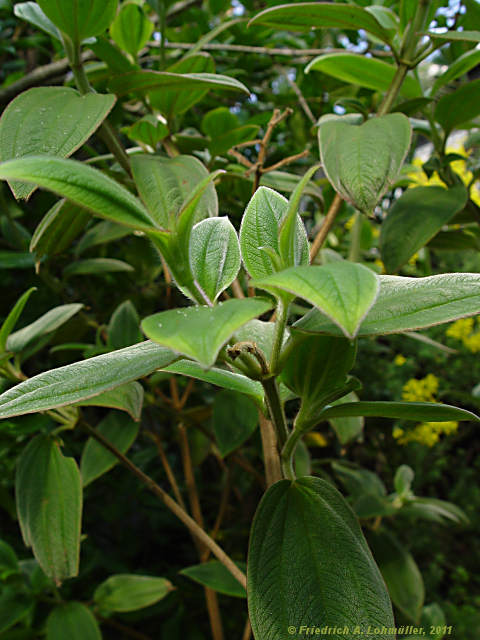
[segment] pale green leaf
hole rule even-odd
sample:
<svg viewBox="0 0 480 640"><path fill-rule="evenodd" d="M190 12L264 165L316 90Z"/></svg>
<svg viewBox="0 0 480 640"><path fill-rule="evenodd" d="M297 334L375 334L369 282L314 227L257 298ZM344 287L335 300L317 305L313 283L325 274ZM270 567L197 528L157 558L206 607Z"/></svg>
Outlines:
<svg viewBox="0 0 480 640"><path fill-rule="evenodd" d="M151 216L159 226L165 229L172 229L176 219L184 203L198 185L208 176L208 172L204 165L195 157L184 155L168 158L150 155L134 155L131 160L132 172L140 195ZM218 201L214 185L209 183L197 207L195 222L207 217L218 216Z"/></svg>
<svg viewBox="0 0 480 640"><path fill-rule="evenodd" d="M320 122L318 134L322 164L329 180L339 194L359 210L367 214L371 213L381 197L397 178L410 145L411 127L408 118L402 114L396 113L371 119L360 125L349 124L340 118L331 117Z"/></svg>
<svg viewBox="0 0 480 640"><path fill-rule="evenodd" d="M154 229L156 225L144 208L139 200L124 187L100 171L77 161L50 157L33 156L10 161L0 164L0 179L11 180L21 180L34 183L59 195L88 210L97 215L137 229Z"/></svg>
<svg viewBox="0 0 480 640"><path fill-rule="evenodd" d="M38 0L38 4L50 20L57 26L59 30L68 35L75 43L79 43L84 39L93 36L99 35L107 29L114 18L119 0L90 0L87 2L65 2L62 0Z"/></svg>
<svg viewBox="0 0 480 640"><path fill-rule="evenodd" d="M157 369L164 367L176 359L176 355L171 351L149 341L137 345L91 358L42 373L13 387L0 395L0 418L37 412L68 405L90 398L131 381L148 375Z"/></svg>
<svg viewBox="0 0 480 640"><path fill-rule="evenodd" d="M310 2L304 3L287 4L264 10L250 20L249 25L262 25L282 30L307 31L318 28L335 28L353 30L363 29L375 35L385 42L389 42L389 35L374 16L363 8L350 5L345 5L328 2Z"/></svg>
<svg viewBox="0 0 480 640"><path fill-rule="evenodd" d="M112 38L119 47L130 54L134 59L151 37L154 27L153 23L146 16L141 6L133 3L124 3L121 8L110 27L110 34Z"/></svg>
<svg viewBox="0 0 480 640"><path fill-rule="evenodd" d="M240 231L240 243L243 261L247 270L252 277L259 278L272 274L277 270L265 248L279 255L279 236L281 223L288 211L288 201L278 193L267 187L260 187L251 198L245 210L242 220ZM294 251L294 258L295 264L309 264L308 243L304 226L301 218L297 214L296 223L296 231Z"/></svg>
<svg viewBox="0 0 480 640"><path fill-rule="evenodd" d="M134 611L154 604L165 597L173 588L170 582L163 578L148 576L129 574L118 574L110 577L97 587L94 593L94 600L103 612L123 612Z"/></svg>
<svg viewBox="0 0 480 640"><path fill-rule="evenodd" d="M80 473L74 459L63 455L57 442L49 436L40 435L33 439L26 448L19 459L15 483L18 515L23 538L26 546L31 547L35 557L45 573L59 584L65 579L77 575L79 563L82 504L82 493Z"/></svg>
<svg viewBox="0 0 480 640"><path fill-rule="evenodd" d="M0 120L0 162L27 156L46 155L68 157L86 142L106 117L115 104L115 96L92 93L82 96L75 89L64 87L40 87L30 89L22 93L13 100L4 111ZM28 198L35 189L32 185L11 180L10 185L16 198Z"/></svg>
<svg viewBox="0 0 480 640"><path fill-rule="evenodd" d="M71 303L73 304L62 305L50 310L32 323L15 332L11 333L7 340L7 350L14 352L19 352L24 350L40 337L52 332L59 328L83 308L83 304Z"/></svg>
<svg viewBox="0 0 480 640"><path fill-rule="evenodd" d="M378 276L380 281L380 290L377 300L362 323L358 333L359 336L391 334L413 331L449 322L480 313L480 274L464 273L443 274L421 278L412 278L396 276ZM314 310L293 325L301 331L325 333L333 335L341 335L340 329L321 314Z"/></svg>
<svg viewBox="0 0 480 640"><path fill-rule="evenodd" d="M306 73L313 71L319 71L347 83L383 92L388 91L396 71L396 66L375 58L368 58L363 55L351 53L327 53L316 58L309 63L305 70ZM413 75L407 75L400 89L400 93L406 98L415 98L422 95L421 86Z"/></svg>
<svg viewBox="0 0 480 640"><path fill-rule="evenodd" d="M375 273L363 265L343 261L320 266L303 266L290 268L265 278L257 279L251 283L255 286L272 292L285 291L311 302L315 306L337 326L346 337L351 338L355 337L363 320L376 299L379 287L379 281Z"/></svg>
<svg viewBox="0 0 480 640"><path fill-rule="evenodd" d="M36 2L29 1L29 2L16 3L13 8L15 16L32 24L50 35L57 40L61 40L61 36L59 31L53 23L45 14Z"/></svg>
<svg viewBox="0 0 480 640"><path fill-rule="evenodd" d="M130 272L135 271L132 266L121 260L106 258L91 258L72 262L65 267L63 274L65 278L74 276L85 275L101 275L105 273Z"/></svg>
<svg viewBox="0 0 480 640"><path fill-rule="evenodd" d="M190 238L189 257L191 270L196 283L206 295L210 301L215 302L220 294L231 284L236 277L241 265L240 247L236 231L227 217L218 217L202 220L193 227Z"/></svg>
<svg viewBox="0 0 480 640"><path fill-rule="evenodd" d="M217 358L219 351L237 329L250 320L266 312L273 307L271 302L258 298L248 298L246 299L231 299L221 303L214 307L204 307L197 306L165 311L148 317L142 321L142 329L147 336L162 345L169 347L178 353L189 357L208 367L213 365Z"/></svg>
<svg viewBox="0 0 480 640"><path fill-rule="evenodd" d="M193 361L184 359L173 363L163 369L163 371L195 378L219 387L242 393L250 396L258 402L261 403L263 399L263 390L260 383L252 380L241 374L225 369L221 369L217 367L205 368Z"/></svg>
<svg viewBox="0 0 480 640"><path fill-rule="evenodd" d="M38 225L32 237L30 245L30 251L35 253L37 258L47 255L51 256L61 253L70 246L73 241L83 230L91 218L90 213L81 207L64 200L60 200L47 212Z"/></svg>

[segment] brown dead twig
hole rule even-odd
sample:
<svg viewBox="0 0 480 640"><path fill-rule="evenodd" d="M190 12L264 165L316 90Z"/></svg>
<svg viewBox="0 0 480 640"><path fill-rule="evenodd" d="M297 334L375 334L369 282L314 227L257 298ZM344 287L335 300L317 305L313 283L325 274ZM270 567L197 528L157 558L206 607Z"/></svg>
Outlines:
<svg viewBox="0 0 480 640"><path fill-rule="evenodd" d="M281 112L278 108L274 110L262 139L257 139L236 145L229 150L229 155L235 157L240 164L247 168L245 175L249 177L253 172L254 176L253 194L258 188L260 181L262 175L285 166L301 158L309 155L309 151L307 150L286 158L270 166L265 167L266 158L268 146L275 127L287 118L293 111L290 107ZM257 145L260 147L256 162L251 162L238 150L246 147Z"/></svg>

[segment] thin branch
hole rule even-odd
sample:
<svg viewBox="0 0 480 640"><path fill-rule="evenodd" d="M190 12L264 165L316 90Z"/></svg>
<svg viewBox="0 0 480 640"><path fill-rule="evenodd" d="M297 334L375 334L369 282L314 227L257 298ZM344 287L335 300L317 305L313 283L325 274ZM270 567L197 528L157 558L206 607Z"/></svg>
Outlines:
<svg viewBox="0 0 480 640"><path fill-rule="evenodd" d="M288 157L281 160L273 165L265 168L261 168L260 171L263 174L276 170L297 160L309 156L310 151L307 149L299 153Z"/></svg>
<svg viewBox="0 0 480 640"><path fill-rule="evenodd" d="M343 200L338 194L336 194L331 204L323 223L312 244L310 251L310 261L312 264L321 249L331 229L342 204Z"/></svg>
<svg viewBox="0 0 480 640"><path fill-rule="evenodd" d="M276 482L282 479L282 475L276 435L272 422L265 417L261 411L259 411L260 430L261 436L264 459L265 472L267 488Z"/></svg>
<svg viewBox="0 0 480 640"><path fill-rule="evenodd" d="M184 502L175 477L169 463L162 444L160 437L155 433L151 431L147 431L149 437L155 442L159 456L161 461L167 477L175 497L180 506L186 511L186 506Z"/></svg>
<svg viewBox="0 0 480 640"><path fill-rule="evenodd" d="M220 43L206 43L200 47L201 50L220 51L224 52L247 53L262 55L276 56L301 57L313 57L329 53L346 53L346 48L313 48L309 49L283 48L276 48ZM165 42L165 48L170 49L175 49L190 50L199 45L196 43L172 42ZM375 56L386 57L392 57L391 51L375 50L370 52ZM147 46L152 47L160 47L160 43L152 42Z"/></svg>
<svg viewBox="0 0 480 640"><path fill-rule="evenodd" d="M62 58L60 60L38 67L4 89L0 90L0 104L5 104L27 89L40 85L51 79L66 73L70 67L68 58ZM88 51L82 54L82 62L88 61L95 57L92 51Z"/></svg>
<svg viewBox="0 0 480 640"><path fill-rule="evenodd" d="M316 124L316 120L302 92L295 81L290 78L289 74L285 72L282 68L277 67L277 71L279 71L287 81L290 86L296 94L300 104L306 115L312 124L314 125Z"/></svg>
<svg viewBox="0 0 480 640"><path fill-rule="evenodd" d="M248 617L245 625L244 632L242 638L242 640L250 640L252 632L251 626L249 618Z"/></svg>
<svg viewBox="0 0 480 640"><path fill-rule="evenodd" d="M145 485L153 493L161 500L164 504L189 530L202 543L210 549L217 558L230 572L245 589L246 587L246 576L225 552L195 521L179 504L150 477L147 475L113 445L100 433L85 422L81 423L91 437L92 437L108 450Z"/></svg>

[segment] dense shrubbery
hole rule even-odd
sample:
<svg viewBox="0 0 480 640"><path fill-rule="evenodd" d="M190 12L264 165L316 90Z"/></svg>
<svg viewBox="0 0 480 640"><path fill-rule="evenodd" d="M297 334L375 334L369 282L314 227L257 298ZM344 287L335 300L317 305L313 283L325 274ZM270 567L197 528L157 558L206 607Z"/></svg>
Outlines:
<svg viewBox="0 0 480 640"><path fill-rule="evenodd" d="M300 625L350 628L342 637L360 638L370 626L398 627L398 637L411 637L422 626L428 638L478 638L480 459L477 431L480 408L480 300L479 79L480 6L476 0L296 3L165 0L18 3L0 0L0 266L3 274L0 338L0 636L6 640L83 638L248 639L265 640L304 637ZM248 611L244 592L248 545ZM394 638L396 632L386 630L375 637Z"/></svg>

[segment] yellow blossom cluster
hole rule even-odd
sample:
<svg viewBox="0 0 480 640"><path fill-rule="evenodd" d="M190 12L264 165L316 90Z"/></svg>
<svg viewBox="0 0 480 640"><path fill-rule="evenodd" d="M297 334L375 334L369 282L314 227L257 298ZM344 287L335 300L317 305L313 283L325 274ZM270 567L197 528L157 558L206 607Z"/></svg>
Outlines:
<svg viewBox="0 0 480 640"><path fill-rule="evenodd" d="M410 187L423 186L446 186L436 171L429 178L422 168L423 163L422 159L417 157L412 162L413 168L407 175L413 181ZM454 160L450 165L451 169L459 176L466 185L470 184L473 176L472 172L467 170L466 164L466 160ZM470 197L476 204L480 206L480 186L477 181L470 187ZM468 154L462 144L457 147L446 147L446 154L453 153L468 158Z"/></svg>
<svg viewBox="0 0 480 640"><path fill-rule="evenodd" d="M399 444L405 445L411 442L417 442L425 445L431 447L437 443L442 435L449 435L456 432L458 428L458 422L426 422L418 424L412 429L407 430L398 426L393 429L393 436ZM402 396L403 400L414 402L434 402L436 394L438 390L439 382L438 378L432 373L421 379L412 378L403 385ZM396 357L402 359L401 355Z"/></svg>
<svg viewBox="0 0 480 640"><path fill-rule="evenodd" d="M407 431L397 426L393 431L393 436L400 445L405 445L411 442L416 442L431 447L435 445L439 440L441 435L450 435L454 433L458 430L458 422L452 421L447 422L427 422L418 424L415 428Z"/></svg>
<svg viewBox="0 0 480 640"><path fill-rule="evenodd" d="M407 360L402 354L397 354L394 359L394 364L397 366L403 366Z"/></svg>
<svg viewBox="0 0 480 640"><path fill-rule="evenodd" d="M446 335L461 341L466 348L473 353L476 353L480 351L480 319L477 320L478 324L477 330L475 330L475 319L471 317L457 320L447 328Z"/></svg>
<svg viewBox="0 0 480 640"><path fill-rule="evenodd" d="M412 378L405 383L402 390L402 397L404 401L419 402L435 402L435 394L437 391L439 382L437 377L432 374L428 374L424 379L418 379Z"/></svg>

